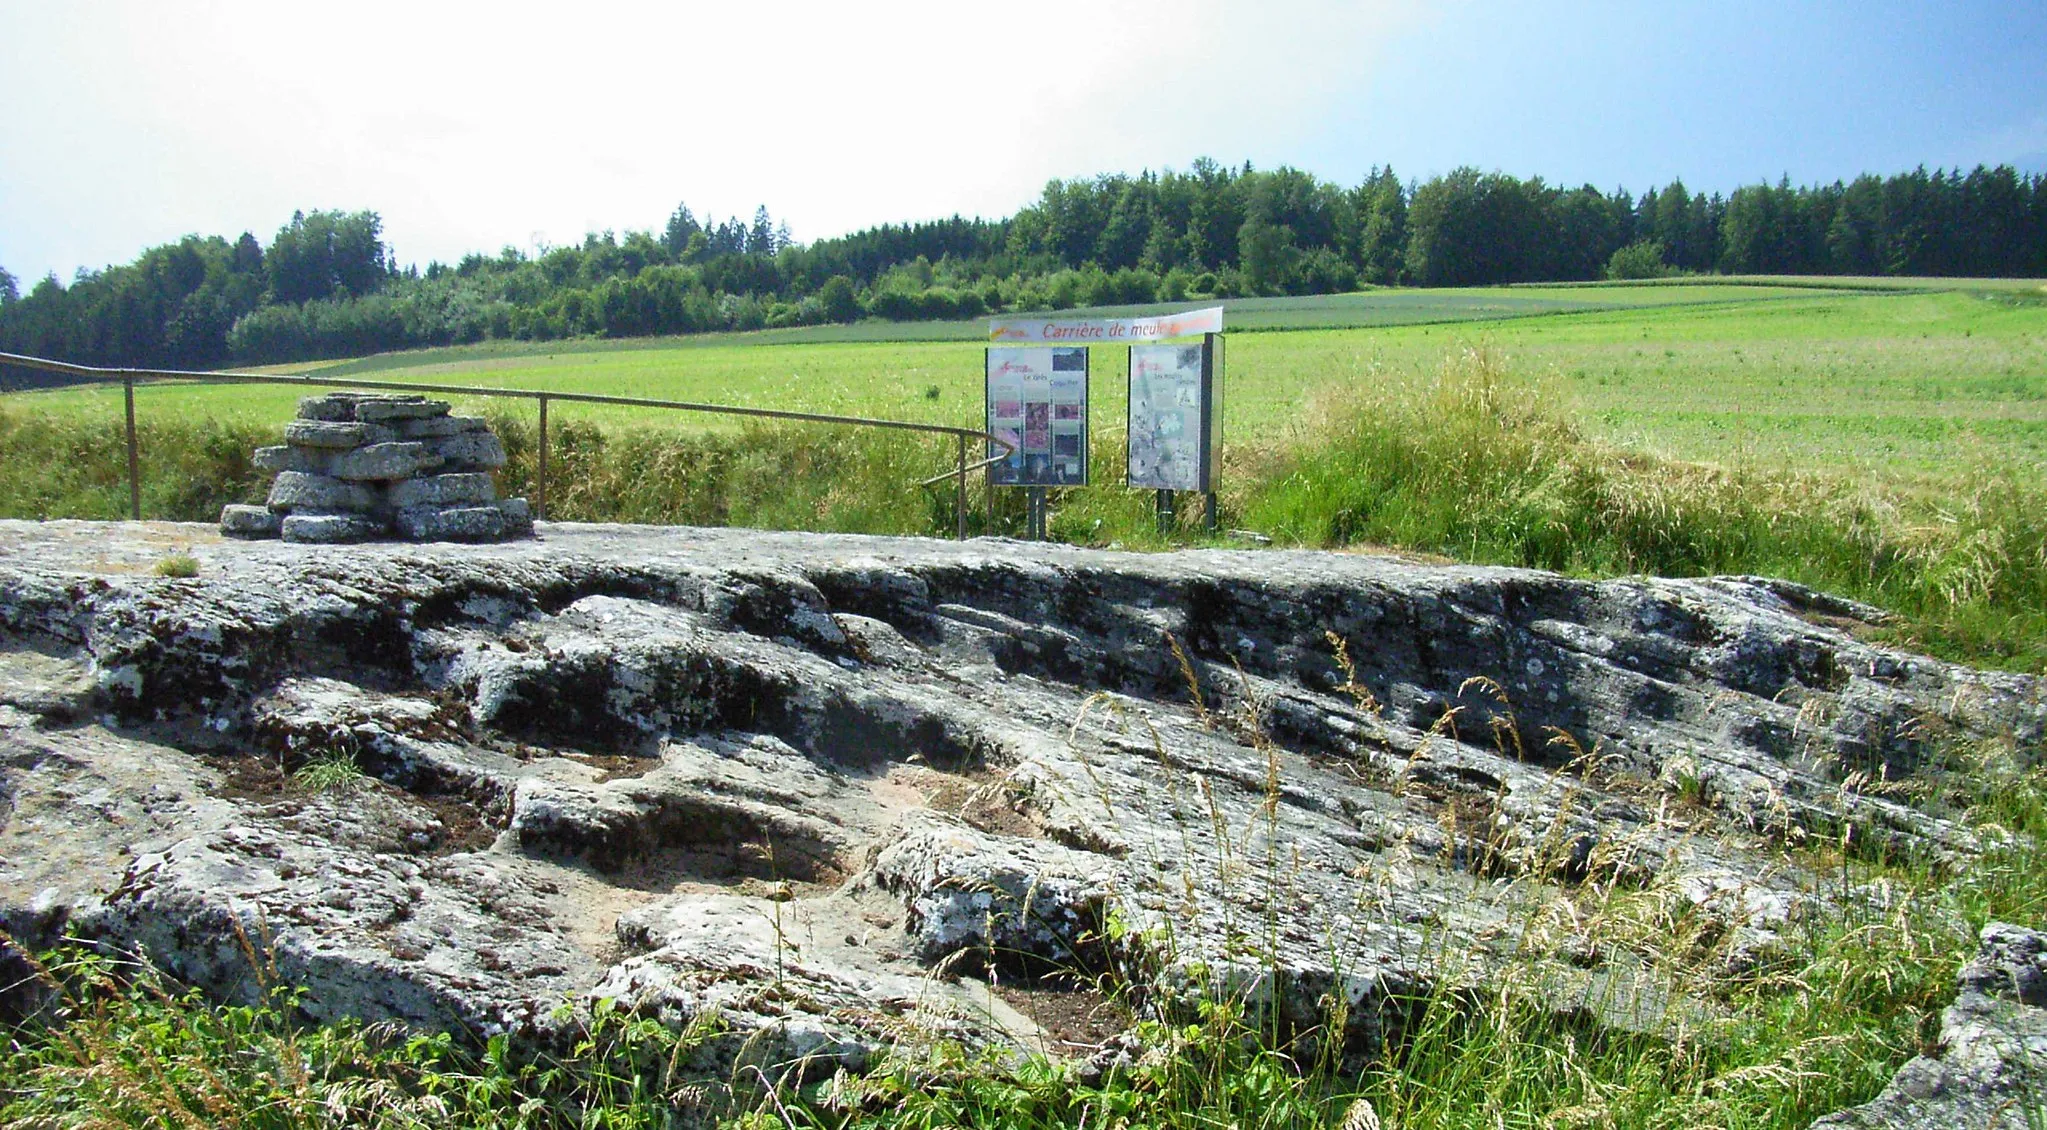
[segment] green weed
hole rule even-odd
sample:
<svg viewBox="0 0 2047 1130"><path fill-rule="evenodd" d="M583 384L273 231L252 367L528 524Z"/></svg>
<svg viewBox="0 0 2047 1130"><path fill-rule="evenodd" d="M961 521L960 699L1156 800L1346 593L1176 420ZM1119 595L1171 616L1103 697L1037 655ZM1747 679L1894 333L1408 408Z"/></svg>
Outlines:
<svg viewBox="0 0 2047 1130"><path fill-rule="evenodd" d="M363 784L366 778L353 753L346 751L330 751L311 758L291 775L291 781L296 788L305 793L347 792Z"/></svg>
<svg viewBox="0 0 2047 1130"><path fill-rule="evenodd" d="M162 558L154 565L152 570L157 576L174 579L189 579L197 576L199 569L199 561L188 553L179 553Z"/></svg>
<svg viewBox="0 0 2047 1130"><path fill-rule="evenodd" d="M45 1008L10 1032L0 1052L0 1125L48 1130L115 1127L371 1127L416 1130L454 1126L529 1130L580 1127L658 1130L732 1106L729 1092L687 1070L693 1054L717 1029L711 1021L678 1031L600 1003L563 1010L560 1047L521 1047L498 1035L476 1046L444 1033L424 1034L346 1019L311 1027L295 1020L302 991L274 983L274 971L252 1004L209 1002L195 989L177 987L153 968L74 948L30 962ZM269 966L244 937L244 952L261 976Z"/></svg>

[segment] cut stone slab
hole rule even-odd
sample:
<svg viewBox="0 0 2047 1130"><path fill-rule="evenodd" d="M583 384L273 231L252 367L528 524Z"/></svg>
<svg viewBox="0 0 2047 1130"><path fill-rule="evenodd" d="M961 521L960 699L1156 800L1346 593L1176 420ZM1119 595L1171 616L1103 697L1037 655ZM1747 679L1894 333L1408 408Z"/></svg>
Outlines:
<svg viewBox="0 0 2047 1130"><path fill-rule="evenodd" d="M345 513L293 513L283 519L280 530L282 539L287 542L318 544L335 544L361 541L380 535L386 529L383 523L359 514Z"/></svg>
<svg viewBox="0 0 2047 1130"><path fill-rule="evenodd" d="M451 507L447 508L421 506L398 511L393 525L399 535L415 541L488 541L498 539L505 531L504 514L496 506Z"/></svg>
<svg viewBox="0 0 2047 1130"><path fill-rule="evenodd" d="M389 422L419 420L445 416L451 411L449 402L427 400L423 397L380 397L360 399L355 406L355 419L365 422Z"/></svg>
<svg viewBox="0 0 2047 1130"><path fill-rule="evenodd" d="M301 399L297 409L297 417L304 420L332 422L346 422L355 420L355 404L364 398L365 394L344 392L336 392Z"/></svg>
<svg viewBox="0 0 2047 1130"><path fill-rule="evenodd" d="M495 505L503 516L504 522L504 535L508 537L529 536L534 533L534 518L528 501L522 497L514 497L495 501Z"/></svg>
<svg viewBox="0 0 2047 1130"><path fill-rule="evenodd" d="M338 453L328 459L327 473L335 478L358 481L391 481L408 479L422 471L440 466L443 460L423 443L396 441L372 444Z"/></svg>
<svg viewBox="0 0 2047 1130"><path fill-rule="evenodd" d="M334 422L298 419L287 423L285 430L285 438L289 444L303 447L342 450L395 440L396 432L386 426L356 422Z"/></svg>
<svg viewBox="0 0 2047 1130"><path fill-rule="evenodd" d="M285 445L258 447L252 454L251 463L259 469L272 472L293 471L327 475L327 453L323 450Z"/></svg>
<svg viewBox="0 0 2047 1130"><path fill-rule="evenodd" d="M489 470L503 466L507 460L506 452L497 436L486 431L461 433L429 441L430 448L445 460L445 466L450 470Z"/></svg>
<svg viewBox="0 0 2047 1130"><path fill-rule="evenodd" d="M467 472L423 476L392 483L386 490L386 502L392 509L401 511L417 507L445 507L489 503L495 501L495 486L488 473Z"/></svg>
<svg viewBox="0 0 2047 1130"><path fill-rule="evenodd" d="M436 417L395 421L393 425L402 439L426 439L450 436L468 432L488 431L488 421L481 417L448 415Z"/></svg>
<svg viewBox="0 0 2047 1130"><path fill-rule="evenodd" d="M223 508L220 523L222 533L232 536L252 538L270 538L280 536L283 517L267 507L241 504L229 504Z"/></svg>
<svg viewBox="0 0 2047 1130"><path fill-rule="evenodd" d="M379 492L362 484L328 476L286 470L276 476L266 502L272 511L297 511L301 510L366 513L374 509L380 502Z"/></svg>

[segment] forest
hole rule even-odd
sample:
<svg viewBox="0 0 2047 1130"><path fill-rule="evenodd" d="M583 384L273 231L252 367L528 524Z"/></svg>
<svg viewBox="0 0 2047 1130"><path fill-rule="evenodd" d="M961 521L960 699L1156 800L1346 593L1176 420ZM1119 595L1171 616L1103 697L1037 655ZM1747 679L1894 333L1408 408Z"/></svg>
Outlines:
<svg viewBox="0 0 2047 1130"><path fill-rule="evenodd" d="M1701 274L2047 277L2047 174L2022 174L2010 167L1915 171L1812 186L1758 183L1725 195L1690 192L1680 180L1634 195L1468 168L1404 183L1389 166L1346 188L1293 168L1228 167L1203 158L1186 170L1049 181L1036 201L1009 217L889 224L803 245L763 205L750 220L698 218L685 203L657 229L588 234L580 244L400 267L375 211L300 211L264 245L256 237L188 236L118 266L25 284L0 266L0 350L99 365L184 368L318 359L485 340L666 335L880 319L965 319L1000 312L1247 296L1343 292L1365 285L1457 286Z"/></svg>

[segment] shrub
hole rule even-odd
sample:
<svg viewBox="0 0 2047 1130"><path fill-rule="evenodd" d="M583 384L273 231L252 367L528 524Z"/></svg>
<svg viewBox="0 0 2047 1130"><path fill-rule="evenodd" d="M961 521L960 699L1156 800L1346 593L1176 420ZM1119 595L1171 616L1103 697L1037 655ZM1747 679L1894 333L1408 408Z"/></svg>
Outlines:
<svg viewBox="0 0 2047 1130"><path fill-rule="evenodd" d="M1658 241L1639 241L1617 249L1609 259L1605 269L1605 277L1612 280L1630 280L1664 278L1675 272L1664 260L1664 246Z"/></svg>
<svg viewBox="0 0 2047 1130"><path fill-rule="evenodd" d="M860 307L852 281L844 275L834 275L821 287L816 296L823 308L824 317L831 322L848 323L856 320L860 315Z"/></svg>

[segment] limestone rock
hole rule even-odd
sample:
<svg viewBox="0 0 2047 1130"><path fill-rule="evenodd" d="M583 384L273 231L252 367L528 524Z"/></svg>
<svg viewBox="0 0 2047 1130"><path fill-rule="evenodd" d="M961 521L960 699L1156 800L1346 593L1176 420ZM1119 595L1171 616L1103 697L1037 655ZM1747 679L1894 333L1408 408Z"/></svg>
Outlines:
<svg viewBox="0 0 2047 1130"><path fill-rule="evenodd" d="M316 544L336 544L362 541L377 536L385 529L382 522L359 513L332 513L297 511L284 517L280 525L281 538L286 542Z"/></svg>
<svg viewBox="0 0 2047 1130"><path fill-rule="evenodd" d="M488 422L481 417L446 415L434 417L396 421L395 426L400 438L410 440L445 437L468 432L479 432L488 430Z"/></svg>
<svg viewBox="0 0 2047 1130"><path fill-rule="evenodd" d="M527 500L521 497L495 500L494 504L499 510L503 519L503 528L506 536L530 536L534 531L534 520L530 506Z"/></svg>
<svg viewBox="0 0 2047 1130"><path fill-rule="evenodd" d="M1145 1010L1220 989L1304 1033L1332 1000L1348 1004L1340 1052L1368 1056L1400 1038L1413 994L1475 990L1502 973L1539 978L1558 1009L1626 1028L1713 1003L1672 998L1627 946L1603 945L1568 905L1587 881L1651 891L1709 931L1731 972L1768 966L1774 946L1832 904L1882 897L1802 869L1782 841L1835 835L1842 822L1961 867L1980 849L1970 828L1855 780L1910 786L1940 729L1962 741L2004 735L2037 752L2047 725L2039 678L1982 672L1863 642L1839 627L1861 613L1818 592L1756 578L1583 581L1528 570L1425 566L1355 554L1215 550L1143 555L1036 544L616 526L553 525L546 541L300 547L261 541L209 542L199 577L171 582L147 574L174 528L0 521L0 926L35 947L69 935L142 951L210 992L247 998L255 982L240 938L260 939L315 1018L349 1015L476 1033L552 1034L562 1001L602 996L672 1024L715 1011L733 1026L714 1053L857 1067L877 1048L926 1035L1047 1047L1008 986L1051 965L1137 970ZM2005 1025L2037 995L2039 946L1998 933L1997 953L1953 1009ZM1949 1093L2002 1087L1990 1040L1957 1028L1939 1068ZM312 798L286 790L284 773L338 750L366 774L348 791ZM293 513L283 530L359 520ZM1600 754L1594 772L1554 735Z"/></svg>
<svg viewBox="0 0 2047 1130"><path fill-rule="evenodd" d="M2047 1120L2047 935L1995 921L1982 928L1977 956L1960 971L1957 1001L1942 1014L1939 1054L1919 1056L1899 1069L1891 1085L1872 1102L1831 1115L1814 1123L1814 1130L1948 1130L1965 1126L1985 1130L2033 1130Z"/></svg>
<svg viewBox="0 0 2047 1130"><path fill-rule="evenodd" d="M327 473L336 478L359 481L387 481L402 480L441 465L441 457L431 452L425 444L416 442L385 442L372 444L334 454L329 458Z"/></svg>
<svg viewBox="0 0 2047 1130"><path fill-rule="evenodd" d="M286 470L277 474L267 500L268 508L278 511L310 511L366 513L378 505L379 497L376 491L362 484L328 476Z"/></svg>
<svg viewBox="0 0 2047 1130"><path fill-rule="evenodd" d="M223 533L235 536L259 538L276 537L281 533L283 517L266 506L256 506L240 504L230 504L224 507L219 523Z"/></svg>
<svg viewBox="0 0 2047 1130"><path fill-rule="evenodd" d="M339 450L346 450L366 445L390 442L396 439L395 431L382 425L351 422L333 422L298 419L286 424L285 435L288 443L295 446Z"/></svg>
<svg viewBox="0 0 2047 1130"><path fill-rule="evenodd" d="M365 422L389 422L421 420L445 416L450 412L450 404L442 401L428 401L422 396L387 396L360 399L355 406L355 419Z"/></svg>
<svg viewBox="0 0 2047 1130"><path fill-rule="evenodd" d="M423 505L400 510L395 515L393 527L400 536L418 541L488 541L497 539L504 533L505 523L503 513L495 506L460 506L442 507Z"/></svg>
<svg viewBox="0 0 2047 1130"><path fill-rule="evenodd" d="M495 435L485 432L465 432L428 441L430 450L441 457L450 470L490 470L503 466L508 459L501 442Z"/></svg>
<svg viewBox="0 0 2047 1130"><path fill-rule="evenodd" d="M394 483L386 491L386 501L389 506L399 511L422 506L444 507L462 505L490 503L495 500L495 487L488 473L472 472L421 476Z"/></svg>
<svg viewBox="0 0 2047 1130"><path fill-rule="evenodd" d="M251 463L259 469L274 472L292 471L327 475L328 457L324 451L286 445L259 447L252 454Z"/></svg>
<svg viewBox="0 0 2047 1130"><path fill-rule="evenodd" d="M296 414L299 419L313 421L338 422L351 422L356 420L356 406L367 394L347 392L334 392L317 396L300 398Z"/></svg>
<svg viewBox="0 0 2047 1130"><path fill-rule="evenodd" d="M343 543L392 534L416 541L441 540L478 542L533 535L532 515L523 500L498 500L488 471L506 462L505 449L480 418L451 416L449 403L419 396L338 392L300 400L299 417L286 426L287 445L259 449L252 458L257 466L278 472L266 502L271 515L263 516L232 507L222 512L221 531L232 537L281 536L289 542Z"/></svg>

